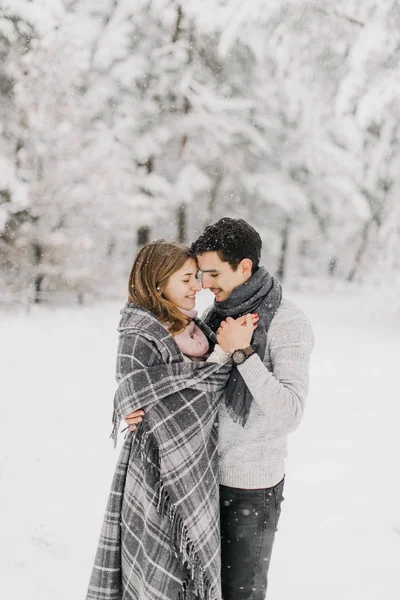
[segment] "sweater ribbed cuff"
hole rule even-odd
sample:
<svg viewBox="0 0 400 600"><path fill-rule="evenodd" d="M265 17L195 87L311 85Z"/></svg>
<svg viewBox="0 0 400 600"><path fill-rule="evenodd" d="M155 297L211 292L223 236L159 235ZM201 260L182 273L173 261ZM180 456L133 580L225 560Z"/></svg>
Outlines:
<svg viewBox="0 0 400 600"><path fill-rule="evenodd" d="M253 380L257 380L260 376L264 375L267 370L265 365L258 354L253 354L246 360L242 364L238 365L238 369L244 380L247 378Z"/></svg>

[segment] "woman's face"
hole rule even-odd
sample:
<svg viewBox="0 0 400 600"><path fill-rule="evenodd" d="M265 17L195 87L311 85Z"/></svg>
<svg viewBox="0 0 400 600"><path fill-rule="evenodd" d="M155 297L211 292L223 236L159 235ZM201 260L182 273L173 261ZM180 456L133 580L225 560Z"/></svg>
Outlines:
<svg viewBox="0 0 400 600"><path fill-rule="evenodd" d="M195 305L196 292L200 291L201 287L196 277L197 275L197 266L194 259L188 259L188 260L183 266L183 267L170 276L162 291L164 297L169 301L180 308L188 310L192 310Z"/></svg>

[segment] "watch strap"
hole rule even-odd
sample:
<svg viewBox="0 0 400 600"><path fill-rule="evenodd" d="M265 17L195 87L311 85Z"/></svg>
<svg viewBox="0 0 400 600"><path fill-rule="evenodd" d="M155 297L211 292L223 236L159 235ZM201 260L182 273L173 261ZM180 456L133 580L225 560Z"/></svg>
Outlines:
<svg viewBox="0 0 400 600"><path fill-rule="evenodd" d="M247 358L256 352L254 348L251 345L244 349L243 350L246 355Z"/></svg>

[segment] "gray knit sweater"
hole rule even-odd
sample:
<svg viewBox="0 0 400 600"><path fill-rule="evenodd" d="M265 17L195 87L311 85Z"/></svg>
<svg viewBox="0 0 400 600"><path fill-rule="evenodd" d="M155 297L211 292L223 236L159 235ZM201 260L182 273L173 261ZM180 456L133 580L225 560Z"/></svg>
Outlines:
<svg viewBox="0 0 400 600"><path fill-rule="evenodd" d="M308 389L310 355L313 347L313 335L310 323L304 313L291 302L284 298L272 321L267 334L267 346L264 361L257 355L252 356L239 366L239 370L254 399L246 426L235 424L222 404L219 413L219 442L220 484L237 488L250 489L270 487L275 485L283 478L285 471L284 461L287 455L287 434L295 430L301 421Z"/></svg>

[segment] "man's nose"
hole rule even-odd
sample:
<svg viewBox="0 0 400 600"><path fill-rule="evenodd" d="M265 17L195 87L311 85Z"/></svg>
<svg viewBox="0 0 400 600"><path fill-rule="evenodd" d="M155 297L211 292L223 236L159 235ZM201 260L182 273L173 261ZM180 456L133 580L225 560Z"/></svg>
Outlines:
<svg viewBox="0 0 400 600"><path fill-rule="evenodd" d="M201 276L201 282L202 288L207 289L209 289L211 286L210 278L207 273L202 273Z"/></svg>

